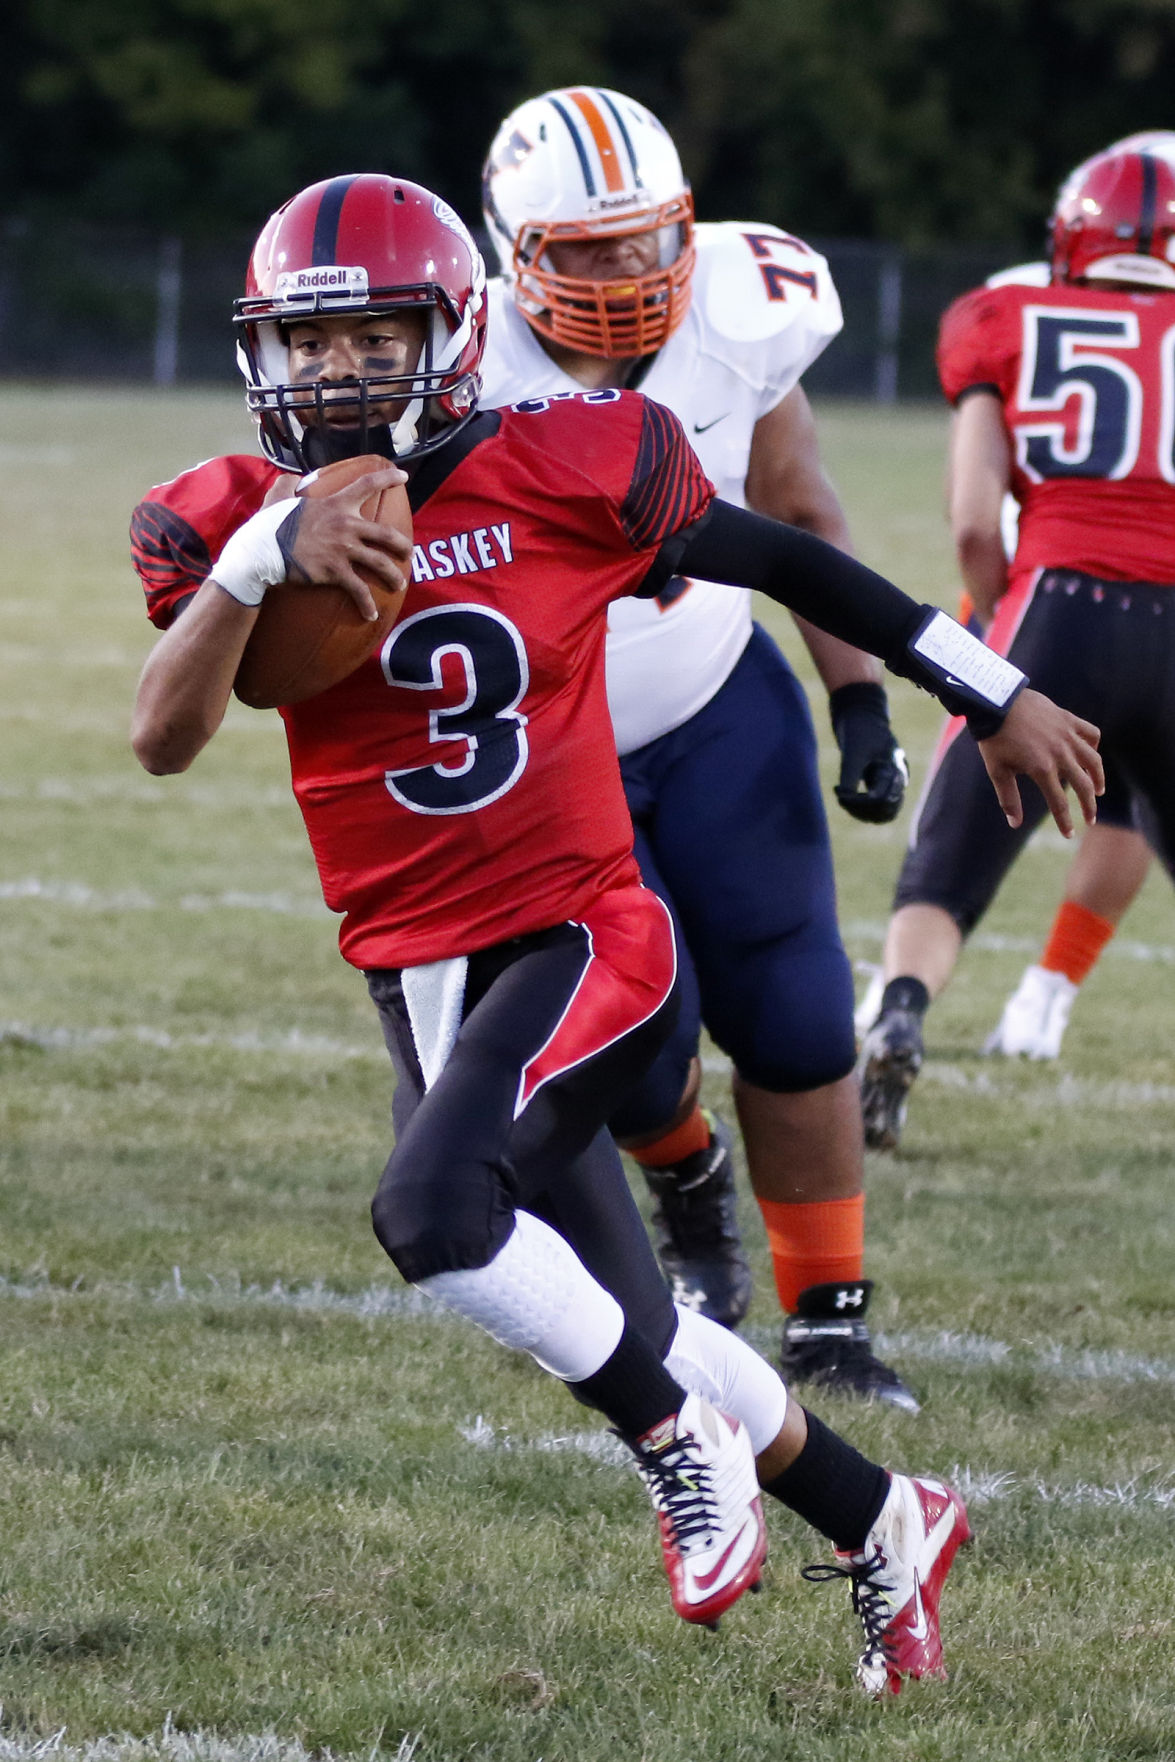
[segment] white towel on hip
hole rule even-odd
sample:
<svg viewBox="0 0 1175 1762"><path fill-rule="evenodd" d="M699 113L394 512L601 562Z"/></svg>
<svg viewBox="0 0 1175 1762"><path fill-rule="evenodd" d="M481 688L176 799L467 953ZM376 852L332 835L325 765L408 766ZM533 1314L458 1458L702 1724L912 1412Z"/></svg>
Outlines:
<svg viewBox="0 0 1175 1762"><path fill-rule="evenodd" d="M402 969L401 982L413 1038L426 1090L432 1087L441 1073L453 1048L461 1024L468 962L464 956L446 959Z"/></svg>

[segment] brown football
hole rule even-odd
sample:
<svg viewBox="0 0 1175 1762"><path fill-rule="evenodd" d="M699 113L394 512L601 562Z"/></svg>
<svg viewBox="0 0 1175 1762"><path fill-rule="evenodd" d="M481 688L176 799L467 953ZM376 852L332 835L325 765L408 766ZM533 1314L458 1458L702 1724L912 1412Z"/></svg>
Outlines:
<svg viewBox="0 0 1175 1762"><path fill-rule="evenodd" d="M350 595L335 586L290 583L265 596L233 682L236 696L252 708L269 708L296 703L322 692L351 674L375 649L399 616L405 591L389 592L377 579L364 573L380 613L376 622L364 620ZM328 495L370 472L385 469L390 461L373 454L333 463L299 480L294 494L317 497ZM412 538L412 517L405 486L397 483L369 498L361 507L363 516Z"/></svg>

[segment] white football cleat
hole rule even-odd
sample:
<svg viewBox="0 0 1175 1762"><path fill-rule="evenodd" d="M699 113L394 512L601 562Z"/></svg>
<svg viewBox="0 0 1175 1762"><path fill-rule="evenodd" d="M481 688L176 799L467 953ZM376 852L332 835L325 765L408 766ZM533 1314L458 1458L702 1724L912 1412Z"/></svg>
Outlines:
<svg viewBox="0 0 1175 1762"><path fill-rule="evenodd" d="M866 1641L855 1671L858 1683L874 1700L897 1696L905 1679L946 1678L938 1612L943 1585L958 1548L972 1538L964 1503L953 1490L933 1478L892 1475L888 1496L860 1552L836 1552L836 1564L804 1568L803 1576L813 1581L843 1577L851 1582L854 1609L860 1620Z"/></svg>
<svg viewBox="0 0 1175 1762"><path fill-rule="evenodd" d="M663 1557L675 1612L686 1621L716 1627L719 1618L746 1590L757 1588L766 1552L766 1534L751 1443L744 1425L712 1407L703 1397L690 1393L679 1412L636 1440L627 1439L658 1516Z"/></svg>
<svg viewBox="0 0 1175 1762"><path fill-rule="evenodd" d="M1050 1060L1058 1057L1072 1006L1079 988L1063 974L1034 965L1026 969L1016 990L1007 1000L998 1026L983 1044L985 1054L1024 1055L1035 1060Z"/></svg>

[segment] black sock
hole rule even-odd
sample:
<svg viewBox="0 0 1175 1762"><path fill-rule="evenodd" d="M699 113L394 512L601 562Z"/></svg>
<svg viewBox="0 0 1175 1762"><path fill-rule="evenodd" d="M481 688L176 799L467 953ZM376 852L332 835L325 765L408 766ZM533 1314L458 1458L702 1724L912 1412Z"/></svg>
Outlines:
<svg viewBox="0 0 1175 1762"><path fill-rule="evenodd" d="M930 994L924 983L913 976L898 976L886 985L883 993L879 1015L890 1009L901 1009L923 1016L930 1004Z"/></svg>
<svg viewBox="0 0 1175 1762"><path fill-rule="evenodd" d="M620 1340L611 1355L595 1373L568 1385L577 1398L600 1410L625 1437L638 1438L680 1409L685 1399L685 1392L667 1370L660 1356L646 1338L626 1323Z"/></svg>
<svg viewBox="0 0 1175 1762"><path fill-rule="evenodd" d="M842 1551L855 1552L861 1548L884 1503L891 1482L887 1470L867 1459L805 1408L808 1429L807 1440L796 1461L761 1489L781 1501L834 1543Z"/></svg>

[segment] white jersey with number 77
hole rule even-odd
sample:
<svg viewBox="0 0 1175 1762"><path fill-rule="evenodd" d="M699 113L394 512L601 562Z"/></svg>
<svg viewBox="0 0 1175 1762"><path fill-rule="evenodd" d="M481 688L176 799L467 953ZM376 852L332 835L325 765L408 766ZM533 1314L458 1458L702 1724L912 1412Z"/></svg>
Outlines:
<svg viewBox="0 0 1175 1762"><path fill-rule="evenodd" d="M699 224L691 305L684 321L660 351L636 388L676 413L720 498L742 506L754 425L783 399L843 325L839 300L825 259L801 241L771 226L728 222ZM609 704L620 753L631 752L686 722L714 696L738 662L751 631L750 594L727 586L675 578L658 599L620 601L610 608L607 662ZM512 405L525 399L584 390L550 358L514 304L508 287L500 278L491 283L487 350L483 366L483 408Z"/></svg>

